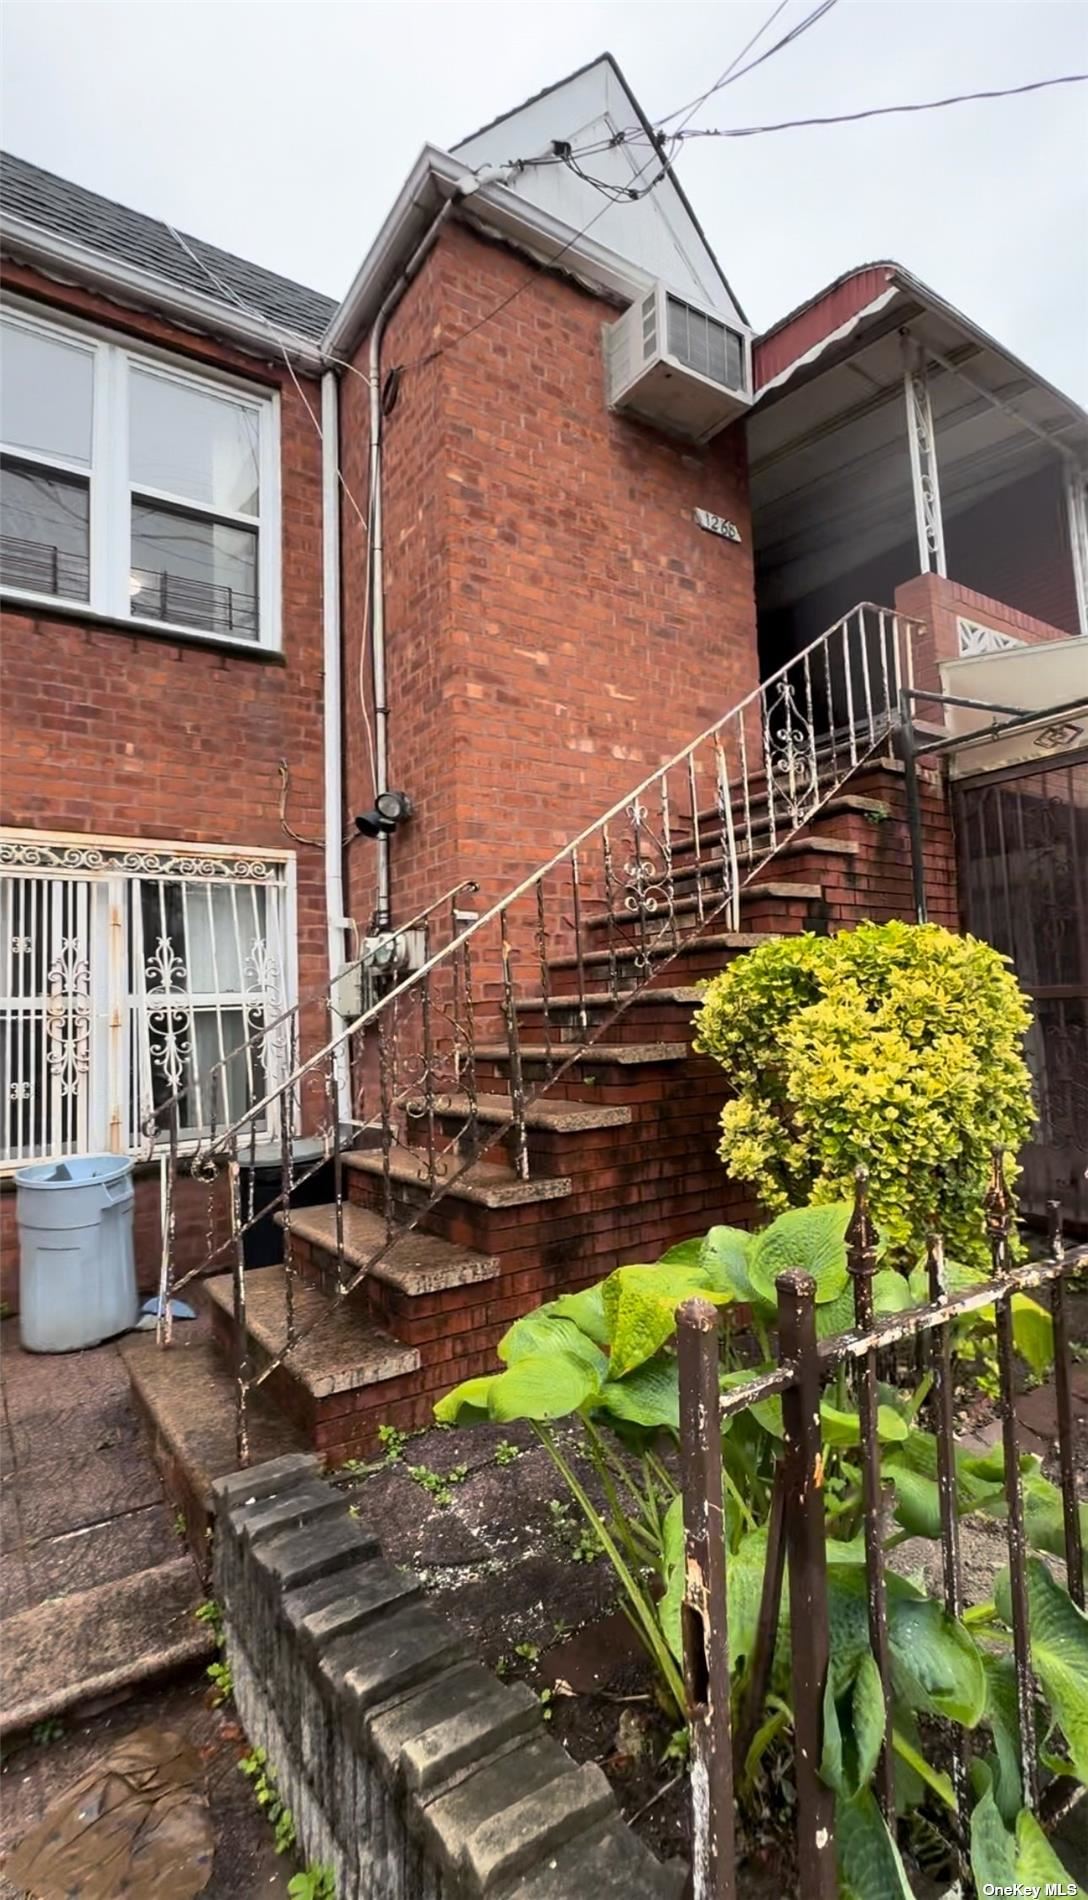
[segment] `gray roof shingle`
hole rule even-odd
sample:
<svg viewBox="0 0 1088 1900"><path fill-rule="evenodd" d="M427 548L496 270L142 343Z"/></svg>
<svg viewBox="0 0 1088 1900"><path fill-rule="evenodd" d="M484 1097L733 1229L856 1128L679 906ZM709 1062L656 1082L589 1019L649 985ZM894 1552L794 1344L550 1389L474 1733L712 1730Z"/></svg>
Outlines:
<svg viewBox="0 0 1088 1900"><path fill-rule="evenodd" d="M129 208L11 154L0 151L0 212L82 245L107 258L147 271L169 285L198 293L229 308L236 307L178 243L165 223ZM338 306L337 301L185 233L185 241L246 307L312 341L321 336Z"/></svg>

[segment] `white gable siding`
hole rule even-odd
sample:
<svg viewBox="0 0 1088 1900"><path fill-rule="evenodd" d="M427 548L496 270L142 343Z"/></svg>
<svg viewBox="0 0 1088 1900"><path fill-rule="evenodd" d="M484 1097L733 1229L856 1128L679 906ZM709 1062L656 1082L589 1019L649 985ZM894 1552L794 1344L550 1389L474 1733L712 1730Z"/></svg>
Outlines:
<svg viewBox="0 0 1088 1900"><path fill-rule="evenodd" d="M718 311L736 323L743 321L710 251L671 180L666 179L645 199L613 205L563 163L530 167L511 180L508 188L577 232L593 219L592 238L641 270L666 282L672 290ZM548 152L553 140L564 140L576 148L639 124L638 110L610 61L602 60L454 148L454 156L466 165L499 164ZM585 171L616 186L629 186L650 159L643 178L650 179L661 166L642 131L631 142L580 161Z"/></svg>

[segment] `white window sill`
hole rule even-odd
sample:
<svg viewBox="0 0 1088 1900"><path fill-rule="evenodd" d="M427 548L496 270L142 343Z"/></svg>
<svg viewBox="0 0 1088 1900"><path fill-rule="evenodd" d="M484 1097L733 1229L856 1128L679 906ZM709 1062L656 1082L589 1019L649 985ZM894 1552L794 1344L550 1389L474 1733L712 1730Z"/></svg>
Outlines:
<svg viewBox="0 0 1088 1900"><path fill-rule="evenodd" d="M12 610L23 610L65 620L74 620L130 637L149 637L220 649L259 660L283 662L281 647L239 637L201 630L162 621L121 617L104 613L84 602L62 599L53 596L23 592L15 588L3 587L0 591L0 604Z"/></svg>

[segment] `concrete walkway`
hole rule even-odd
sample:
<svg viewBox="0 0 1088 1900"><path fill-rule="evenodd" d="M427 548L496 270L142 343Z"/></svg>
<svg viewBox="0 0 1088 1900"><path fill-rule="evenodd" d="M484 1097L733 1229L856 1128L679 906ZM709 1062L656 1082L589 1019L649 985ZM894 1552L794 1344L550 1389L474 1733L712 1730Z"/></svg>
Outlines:
<svg viewBox="0 0 1088 1900"><path fill-rule="evenodd" d="M0 1444L0 1638L4 1660L1 1722L5 1732L27 1729L188 1664L198 1664L212 1654L210 1634L191 1614L204 1595L199 1574L176 1525L130 1399L128 1377L113 1344L74 1354L41 1356L21 1350L16 1322L6 1322L2 1331L3 1414Z"/></svg>

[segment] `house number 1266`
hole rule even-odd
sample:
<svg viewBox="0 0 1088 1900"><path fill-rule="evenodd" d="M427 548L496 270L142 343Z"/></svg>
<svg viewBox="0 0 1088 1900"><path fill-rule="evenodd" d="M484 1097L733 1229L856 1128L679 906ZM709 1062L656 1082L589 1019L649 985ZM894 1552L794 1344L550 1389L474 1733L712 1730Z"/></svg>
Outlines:
<svg viewBox="0 0 1088 1900"><path fill-rule="evenodd" d="M739 544L742 538L736 524L732 521L701 508L695 508L694 513L695 522L704 530Z"/></svg>

